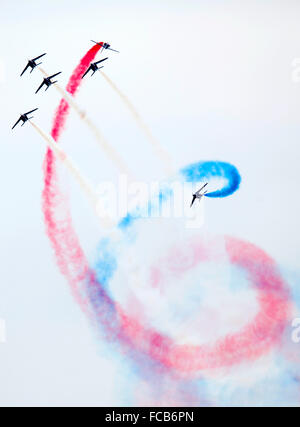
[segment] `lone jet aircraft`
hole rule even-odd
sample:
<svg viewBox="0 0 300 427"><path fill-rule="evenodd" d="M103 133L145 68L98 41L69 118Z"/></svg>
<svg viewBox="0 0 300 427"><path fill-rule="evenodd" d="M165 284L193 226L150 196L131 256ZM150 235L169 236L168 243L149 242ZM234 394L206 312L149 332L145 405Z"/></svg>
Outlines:
<svg viewBox="0 0 300 427"><path fill-rule="evenodd" d="M103 51L103 49L106 49L119 53L119 51L115 50L110 47L110 44L106 43L100 43L93 40L91 40L92 42L101 46Z"/></svg>
<svg viewBox="0 0 300 427"><path fill-rule="evenodd" d="M33 59L29 60L28 61L27 65L26 66L22 72L20 76L22 76L28 68L28 67L32 67L31 68L30 74L32 72L34 68L42 63L43 62L37 63L36 62L36 61L45 55L47 54L45 53Z"/></svg>
<svg viewBox="0 0 300 427"><path fill-rule="evenodd" d="M38 108L35 109L30 111L24 114L21 114L19 119L18 120L14 125L12 128L13 129L15 128L17 124L21 121L23 121L22 126L30 119L34 117L26 117L30 114L37 110Z"/></svg>
<svg viewBox="0 0 300 427"><path fill-rule="evenodd" d="M108 58L109 57L105 58L96 62L90 64L89 68L87 70L83 75L82 78L91 70L93 71L92 75L94 75L95 72L104 67L102 66L103 67L98 67L98 65L96 65L108 59Z"/></svg>
<svg viewBox="0 0 300 427"><path fill-rule="evenodd" d="M56 81L53 82L50 80L60 74L62 73L60 72L59 72L55 74L46 78L44 78L42 83L39 87L35 93L36 93L44 86L42 85L46 85L47 86L45 90L45 91L53 84L58 82Z"/></svg>
<svg viewBox="0 0 300 427"><path fill-rule="evenodd" d="M207 186L208 183L207 183L202 187L198 190L198 191L193 194L193 198L190 206L191 208L196 199L199 199L199 202L203 196L207 193L207 190L202 193L201 193L203 189Z"/></svg>

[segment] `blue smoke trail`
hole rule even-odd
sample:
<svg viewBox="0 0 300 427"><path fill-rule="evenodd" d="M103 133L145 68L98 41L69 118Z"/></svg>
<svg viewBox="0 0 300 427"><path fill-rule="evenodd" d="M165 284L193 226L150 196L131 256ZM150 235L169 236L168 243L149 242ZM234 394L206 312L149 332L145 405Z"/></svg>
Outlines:
<svg viewBox="0 0 300 427"><path fill-rule="evenodd" d="M229 163L217 161L202 161L187 166L179 171L185 181L190 182L209 181L210 178L222 178L227 184L222 188L212 192L206 193L205 197L216 198L224 198L234 193L239 188L241 181L241 177L236 167ZM138 212L129 213L119 222L118 227L123 230L131 226L135 220L139 218L140 216ZM159 200L161 203L171 197L173 193L170 189L165 188L159 192ZM148 210L150 213L152 202L149 201L148 206Z"/></svg>
<svg viewBox="0 0 300 427"><path fill-rule="evenodd" d="M226 197L232 194L239 188L241 180L241 176L235 166L231 165L230 163L215 161L205 161L192 164L180 170L181 173L188 182L196 182L205 180L209 181L210 178L214 178L216 177L225 179L227 183L223 188L206 194L205 197L217 198L221 198Z"/></svg>

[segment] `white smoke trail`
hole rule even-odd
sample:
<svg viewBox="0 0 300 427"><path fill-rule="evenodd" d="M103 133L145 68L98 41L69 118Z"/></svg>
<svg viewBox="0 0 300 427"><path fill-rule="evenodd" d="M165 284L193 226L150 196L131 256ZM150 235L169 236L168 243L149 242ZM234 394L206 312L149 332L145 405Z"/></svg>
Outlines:
<svg viewBox="0 0 300 427"><path fill-rule="evenodd" d="M40 127L30 120L29 121L33 127L43 138L46 142L48 146L62 162L67 168L70 172L75 178L86 195L91 202L94 207L97 202L97 195L92 186L86 178L82 175L72 159L67 155L51 136L44 132Z"/></svg>
<svg viewBox="0 0 300 427"><path fill-rule="evenodd" d="M133 105L125 94L121 92L119 88L115 84L103 71L99 71L111 87L118 95L127 107L130 112L134 118L137 124L141 129L154 150L155 154L158 156L164 167L165 171L168 176L173 174L174 170L174 165L173 167L172 161L169 154L153 136L150 130L141 117Z"/></svg>
<svg viewBox="0 0 300 427"><path fill-rule="evenodd" d="M106 154L118 169L121 173L126 174L129 178L133 179L132 175L127 166L119 154L108 142L95 125L88 117L85 111L79 107L72 96L66 91L56 83L54 83L54 86L65 100L74 110L79 116L82 121L87 124L90 129L94 135L100 147ZM50 76L40 67L38 67L40 71L46 78Z"/></svg>
<svg viewBox="0 0 300 427"><path fill-rule="evenodd" d="M80 109L80 108L74 100L72 96L66 91L56 83L54 83L55 88L59 91L62 96L68 103L77 113L81 118L84 118L85 114L86 114L85 111ZM43 68L39 66L38 68L43 75L47 78L49 77L49 76Z"/></svg>
<svg viewBox="0 0 300 427"><path fill-rule="evenodd" d="M97 210L101 201L98 196L90 182L83 176L79 169L71 158L71 157L67 155L51 136L44 132L40 127L30 120L29 121L33 127L46 142L48 146L67 168L79 184L81 188L91 204L94 211L97 215ZM115 224L115 220L106 213L106 216L101 216L101 226L108 229L112 229Z"/></svg>

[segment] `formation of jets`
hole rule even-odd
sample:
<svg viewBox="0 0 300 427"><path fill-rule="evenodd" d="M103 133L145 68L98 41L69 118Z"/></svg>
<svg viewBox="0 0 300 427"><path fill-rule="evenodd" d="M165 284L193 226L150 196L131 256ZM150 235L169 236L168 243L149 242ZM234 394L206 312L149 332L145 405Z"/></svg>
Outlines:
<svg viewBox="0 0 300 427"><path fill-rule="evenodd" d="M47 54L45 53L33 59L29 60L26 66L22 72L20 76L22 76L29 67L31 67L31 69L30 73L39 65L43 62L36 63L36 61L45 55ZM60 74L62 73L60 72L53 74L53 75L43 79L42 83L36 91L36 95L43 86L43 85L47 85L46 86L45 92L52 84L57 83L57 81L52 82L54 81L50 80Z"/></svg>
<svg viewBox="0 0 300 427"><path fill-rule="evenodd" d="M22 72L20 76L24 74L28 68L31 68L30 73L38 66L43 62L37 62L39 59L46 55L44 52L43 54L29 60L26 66ZM45 92L53 84L58 82L51 80L62 73L58 72L48 77L44 78L41 84L38 88L35 93L37 94L41 88L45 85L46 87ZM82 78L86 76L91 70L92 72L91 77L97 71L104 67L97 65L108 59L107 57L103 59L90 64L90 65L83 75ZM21 114L17 122L13 125L12 130L22 121L22 126L29 120L34 117L27 117L37 110L38 110L38 107L26 113ZM201 200L207 192L207 190L203 191L208 183L207 183L197 191L193 195L192 201L190 207L192 207L196 199ZM119 53L118 51L111 48L110 44L106 43L101 43L91 40L94 43L101 46L101 53L104 49L109 50Z"/></svg>
<svg viewBox="0 0 300 427"><path fill-rule="evenodd" d="M46 52L34 58L29 60L26 66L20 75L21 77L25 73L27 69L31 68L30 73L38 66L42 64L42 62L36 62L41 58L46 55ZM46 86L45 91L47 91L52 84L57 83L57 81L51 81L62 72L58 72L48 77L44 78L42 82L34 94L37 94L44 85ZM99 67L98 64L108 59L107 57L99 61L91 63L89 67L83 75L82 78L87 75L89 71L92 71L92 75L104 66ZM12 128L13 130L19 122L22 121L22 127L31 117L27 117L39 108L35 108L35 109L23 114L21 114L19 119ZM108 49L117 52L119 52L115 50L110 48L110 44L106 43L100 43L92 41L102 47L101 52L104 49Z"/></svg>
<svg viewBox="0 0 300 427"><path fill-rule="evenodd" d="M190 206L191 208L194 203L196 199L199 199L199 203L200 202L202 198L207 192L207 191L206 189L203 193L202 190L209 184L207 183L202 187L199 190L193 194L193 198Z"/></svg>

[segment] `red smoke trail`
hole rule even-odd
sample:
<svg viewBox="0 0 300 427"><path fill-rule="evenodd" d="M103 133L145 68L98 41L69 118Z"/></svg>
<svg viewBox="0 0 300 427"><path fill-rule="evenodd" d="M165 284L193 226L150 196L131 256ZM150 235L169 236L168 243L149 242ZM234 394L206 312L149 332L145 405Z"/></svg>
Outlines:
<svg viewBox="0 0 300 427"><path fill-rule="evenodd" d="M100 45L96 45L90 49L82 59L78 65L75 69L70 78L66 90L67 92L74 96L79 88L84 73L87 69L95 57L98 52L101 48L102 44ZM63 98L60 103L55 116L51 134L55 141L58 140L63 129L69 110L69 104Z"/></svg>
<svg viewBox="0 0 300 427"><path fill-rule="evenodd" d="M226 335L214 343L197 345L178 345L171 339L154 330L148 329L138 320L120 311L120 316L123 322L122 330L130 339L133 346L141 352L148 354L151 358L160 362L166 367L180 372L191 373L203 370L219 368L225 366L231 366L246 361L252 361L256 359L278 345L290 315L290 307L288 287L281 277L275 262L264 252L252 244L230 237L225 237L226 249L231 264L245 272L252 286L256 290L259 309L253 321L234 333ZM214 259L206 245L198 237L188 243L192 253L191 257L193 261L180 268L182 272L188 272L195 264ZM180 248L176 248L176 256L167 257L166 264L169 273L176 277L178 272L178 260L180 253ZM154 267L159 278L160 264L164 263L160 260Z"/></svg>
<svg viewBox="0 0 300 427"><path fill-rule="evenodd" d="M71 286L72 291L76 299L83 309L87 309L84 297L80 293L79 283L86 279L87 276L94 277L89 269L87 261L81 247L77 236L74 230L67 201L60 191L57 180L56 167L56 161L54 153L48 148L44 164L44 188L42 196L42 205L46 226L46 231L49 238L54 249L57 261L62 274L66 276ZM101 48L102 44L92 47L83 57L71 76L66 89L74 97L82 81L82 76L98 52ZM62 99L56 112L51 133L57 143L64 127L69 109L69 104L63 99Z"/></svg>

